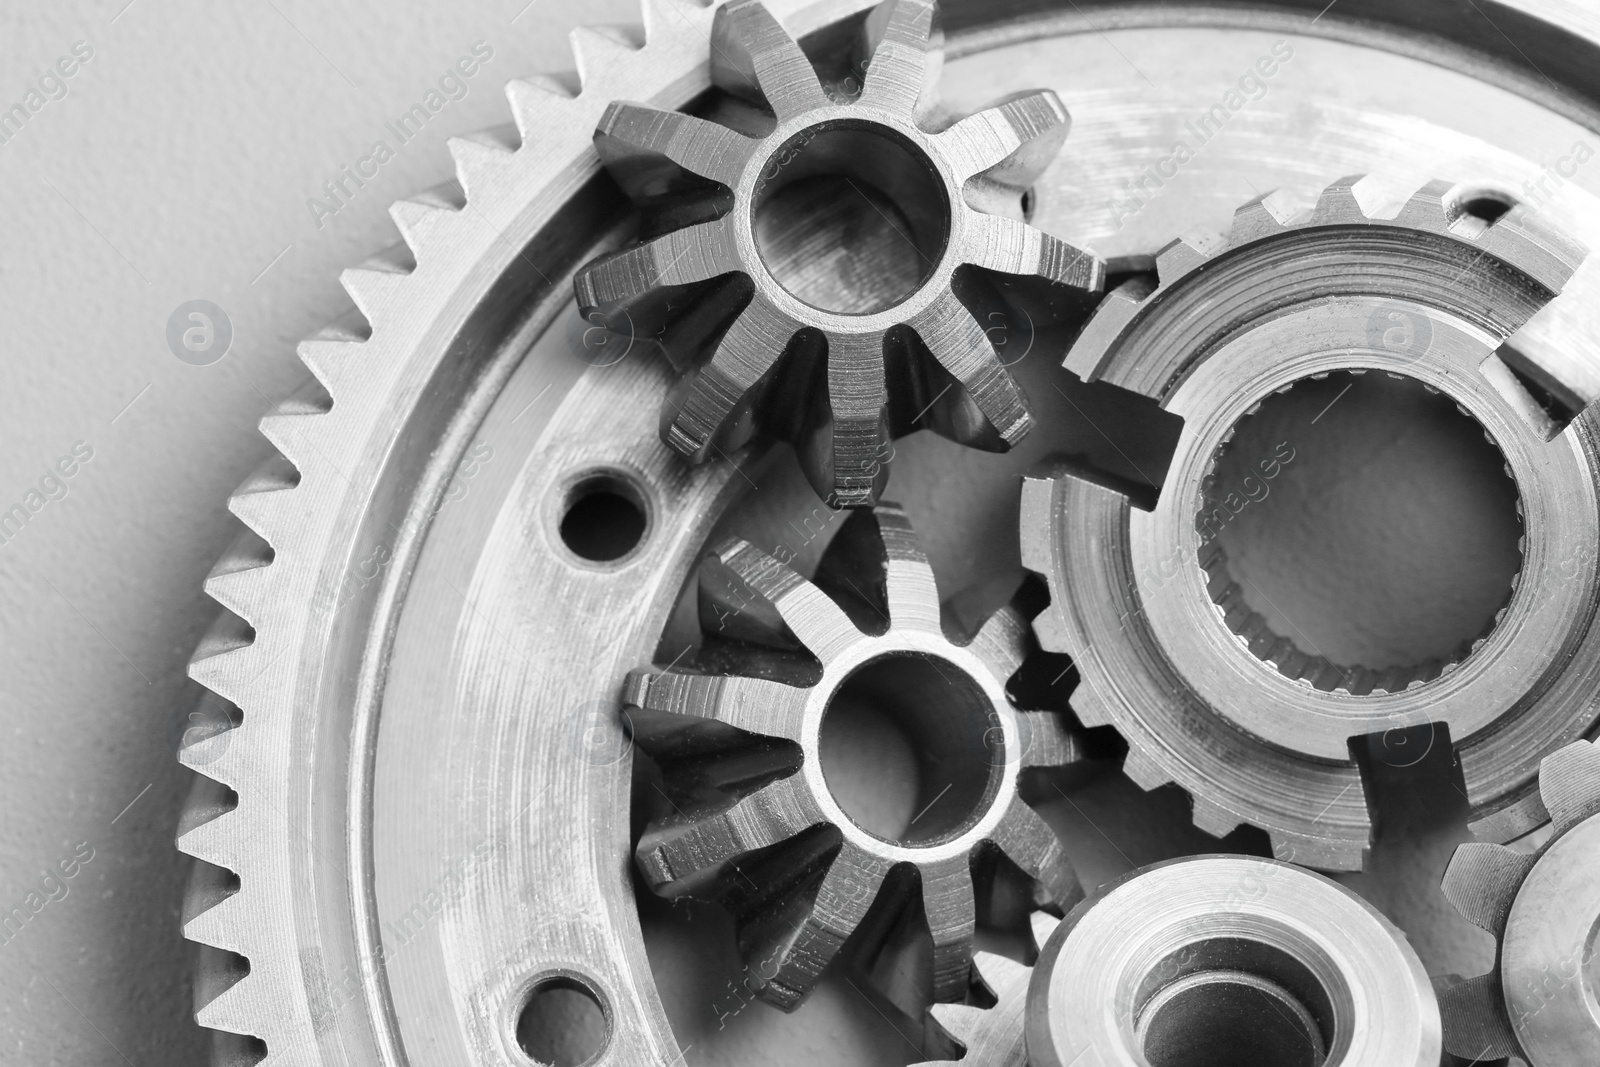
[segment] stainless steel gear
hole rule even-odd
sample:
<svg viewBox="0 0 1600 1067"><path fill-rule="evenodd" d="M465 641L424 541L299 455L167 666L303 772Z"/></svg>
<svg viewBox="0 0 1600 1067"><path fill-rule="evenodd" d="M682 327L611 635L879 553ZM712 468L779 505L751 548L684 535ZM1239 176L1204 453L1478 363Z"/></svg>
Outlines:
<svg viewBox="0 0 1600 1067"><path fill-rule="evenodd" d="M578 301L585 314L647 334L666 332L683 376L662 409L663 438L696 461L728 454L759 432L794 442L813 487L834 507L871 504L887 481L891 439L925 427L972 446L1009 450L1032 426L1027 401L996 353L985 314L1004 306L995 282L1004 277L1041 279L1088 293L1100 291L1105 273L1098 258L1024 223L1023 194L1059 151L1069 129L1067 111L1052 91L1023 94L955 122L941 115L933 96L943 55L937 5L929 0L886 0L866 22L859 95L822 84L813 64L758 0L735 0L719 9L712 30L712 82L772 115L734 110L725 122L629 103L610 106L597 129L596 145L609 171L645 213L647 241L599 259L577 275ZM876 263L858 255L841 264L818 252L818 223L841 201L856 202L866 223L885 222L886 252ZM769 234L768 204L802 197L805 228Z"/></svg>
<svg viewBox="0 0 1600 1067"><path fill-rule="evenodd" d="M1538 399L1541 381L1565 398L1585 395L1571 347L1514 334L1557 294L1583 259L1583 251L1520 208L1497 203L1498 218L1471 213L1478 187L1431 182L1395 209L1374 201L1376 183L1350 178L1326 188L1312 210L1296 214L1269 196L1239 209L1226 240L1173 242L1157 256L1158 285L1137 277L1108 296L1067 356L1065 367L1084 378L1130 389L1184 419L1183 432L1153 510L1103 480L1074 471L1027 480L1022 507L1023 559L1050 582L1054 606L1035 623L1045 648L1074 655L1082 680L1072 704L1085 725L1115 725L1131 744L1126 772L1147 789L1173 781L1192 793L1196 825L1220 836L1244 821L1268 830L1278 856L1323 869L1359 869L1371 825L1350 740L1360 735L1443 722L1459 754L1477 834L1502 841L1527 833L1545 819L1535 788L1538 760L1554 746L1595 729L1594 685L1600 678L1600 628L1594 627L1600 479L1594 415L1568 410L1561 425ZM1454 658L1381 672L1329 662L1295 635L1277 635L1247 605L1211 529L1240 507L1209 476L1237 427L1264 399L1302 380L1348 369L1409 377L1454 399L1499 446L1518 489L1524 532L1519 587L1490 630ZM1384 336L1391 315L1422 328L1394 346Z"/></svg>
<svg viewBox="0 0 1600 1067"><path fill-rule="evenodd" d="M593 136L614 101L712 113L711 9L691 0L645 0L644 33L582 30L573 39L580 78L533 78L508 87L514 125L451 142L458 179L392 208L403 243L343 277L358 311L300 346L311 380L262 423L277 451L230 503L249 528L206 585L225 609L191 671L231 705L185 738L181 759L201 773L179 840L198 859L185 908L185 933L202 943L196 1016L217 1031L217 1063L381 1067L418 1063L518 1067L529 1060L519 1021L544 990L587 1001L599 1019L597 1064L648 1067L707 1055L671 975L649 951L628 858L635 844L626 804L635 756L619 715L622 680L641 664L664 661L662 641L715 527L752 494L778 515L789 503L764 474L788 461L758 444L693 468L660 441L656 408L678 375L655 358L597 359L572 308L573 273L636 235L627 202L601 166ZM977 3L953 6L943 94L967 111L1006 93L1049 83L1073 106L1082 156L1047 168L1034 185L1032 224L1109 256L1141 253L1172 228L1169 205L1187 216L1238 202L1240 172L1269 183L1323 184L1329 175L1393 163L1532 182L1545 147L1586 136L1571 98L1553 98L1530 70L1496 68L1483 82L1457 74L1460 20L1424 14L1400 27L1376 4L1359 25L1334 11L1313 25L1299 9L1141 5L1089 10ZM942 567L993 577L972 550L991 489L1030 457L929 450L915 437L900 443L895 493L917 515ZM1167 200L1127 220L1112 203L1170 144L1170 132L1282 36L1318 78L1272 82L1273 106L1240 112ZM1586 91L1557 53L1593 56L1600 31L1569 11L1529 0L1516 7L1549 32L1518 44L1575 99ZM844 18L866 15L866 0L771 0L786 33L813 49ZM579 518L592 503L633 520L637 536L620 545L586 543ZM1582 178L1553 196L1545 211L1593 241ZM818 1030L819 994L797 1015L752 1011L739 1019ZM1391 90L1384 104L1325 72L1353 70ZM1130 47L1166 89L1159 96L1116 49ZM776 522L745 539L770 547Z"/></svg>
<svg viewBox="0 0 1600 1067"><path fill-rule="evenodd" d="M1006 956L980 951L973 955L973 968L993 1003L989 1008L963 1004L937 1004L928 1012L942 1036L962 1047L961 1059L928 1061L915 1067L951 1067L958 1063L968 1067L1028 1067L1024 1028L1028 989L1033 969ZM1047 912L1037 911L1031 918L1034 943L1042 948L1060 921Z"/></svg>
<svg viewBox="0 0 1600 1067"><path fill-rule="evenodd" d="M1471 1061L1520 1056L1533 1067L1555 1067L1600 1061L1600 972L1597 968L1596 931L1600 929L1600 747L1580 740L1544 758L1539 775L1540 796L1552 819L1550 839L1533 854L1490 843L1467 843L1458 848L1442 881L1443 893L1464 917L1497 938L1496 969L1471 979L1448 978L1438 984L1447 1051Z"/></svg>
<svg viewBox="0 0 1600 1067"><path fill-rule="evenodd" d="M1027 997L1026 1042L1030 1067L1153 1067L1238 1062L1241 1050L1252 1052L1249 1062L1334 1067L1436 1067L1440 1057L1440 1013L1424 969L1402 933L1361 897L1322 876L1282 862L1241 856L1205 856L1146 867L1098 891L1069 914L1047 941L1035 966Z"/></svg>
<svg viewBox="0 0 1600 1067"><path fill-rule="evenodd" d="M948 1001L965 995L975 918L974 880L1002 856L1038 884L1044 901L1068 908L1083 895L1054 833L1017 794L1018 778L1025 768L1063 766L1082 758L1079 742L1051 712L1019 712L1006 696L1006 682L1021 666L1031 644L1026 620L1009 607L995 613L968 640L954 641L944 631L935 579L913 529L897 506L883 504L848 518L823 558L814 584L741 539L720 546L700 582L704 665L633 674L624 694L634 738L663 768L671 811L643 833L635 857L648 885L662 895L700 894L727 900L739 922L741 952L762 998L791 1010L810 992L822 971L872 913L875 928L894 927L907 909L919 906L932 938L933 996ZM851 811L829 779L828 745L851 743L849 717L860 703L894 720L918 748L915 803L902 812Z"/></svg>

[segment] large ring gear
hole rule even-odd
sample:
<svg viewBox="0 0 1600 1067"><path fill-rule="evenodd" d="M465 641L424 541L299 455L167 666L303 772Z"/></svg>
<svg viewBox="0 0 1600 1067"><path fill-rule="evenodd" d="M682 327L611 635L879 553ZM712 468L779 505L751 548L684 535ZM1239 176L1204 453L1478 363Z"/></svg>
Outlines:
<svg viewBox="0 0 1600 1067"><path fill-rule="evenodd" d="M1516 1056L1535 1067L1600 1063L1594 946L1600 888L1600 627L1600 460L1589 219L1576 169L1536 201L1515 194L1521 158L1485 141L1455 156L1391 145L1436 133L1344 108L1283 107L1298 193L1250 200L1223 235L1193 235L1176 218L1234 206L1247 194L1211 173L1254 162L1185 156L1186 179L1099 222L1091 190L1130 186L1130 153L1178 126L1172 105L1108 87L1083 42L1237 33L1296 36L1296 57L1409 55L1412 29L1306 18L1286 0L1243 7L842 0L642 0L643 29L576 31L577 77L523 78L506 87L514 124L450 142L456 178L390 209L402 241L342 278L356 310L299 346L311 378L261 422L276 451L229 503L246 527L205 585L223 609L190 667L212 694L179 757L199 774L177 841L197 861L183 908L185 936L201 943L195 1005L220 1065L577 1064L640 1067L690 1060L677 973L650 931L664 911L720 915L718 948L754 998L806 1020L839 975L927 1061L1002 1067L1153 1067L1257 1061L1341 1067L1417 1067ZM1482 632L1416 662L1374 665L1326 655L1258 610L1217 532L1245 505L1218 473L1262 405L1336 374L1403 378L1455 403L1501 453L1516 495L1519 572ZM1422 727L1445 731L1472 833L1443 874L1443 897L1496 940L1495 967L1474 978L1428 975L1401 926L1319 871L1361 871L1375 837L1357 739ZM1143 789L1180 785L1202 832L1257 828L1275 857L1204 854L1138 865L1092 889L1046 792L1122 752L1122 773ZM1055 391L1116 451L1116 433L1077 409L1093 395L1181 423L1164 476L1148 485L1051 447L1064 409L1038 389ZM1530 122L1582 110L1564 96L1474 68ZM1006 478L1005 544L973 535L966 496ZM1600 26L1545 11L1573 54L1600 56ZM1289 84L1252 76L1220 99L1230 117ZM1019 321L1050 360L1023 364L1006 339ZM925 428L941 438L908 464L895 442ZM592 1012L552 1022L535 1007L545 998ZM1336 177L1400 158L1402 176Z"/></svg>

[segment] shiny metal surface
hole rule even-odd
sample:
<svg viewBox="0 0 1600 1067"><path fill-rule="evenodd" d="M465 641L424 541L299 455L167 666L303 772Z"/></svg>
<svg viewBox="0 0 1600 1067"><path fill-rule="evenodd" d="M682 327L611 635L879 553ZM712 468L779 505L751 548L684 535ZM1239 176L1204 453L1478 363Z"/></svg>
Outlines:
<svg viewBox="0 0 1600 1067"><path fill-rule="evenodd" d="M943 1036L961 1046L962 1053L959 1059L927 1061L917 1067L947 1067L958 1062L970 1067L1027 1067L1028 1061L1024 1030L1028 989L1033 969L1002 955L980 951L973 956L973 970L994 1002L991 1007L950 1004L936 1005L930 1009L930 1016ZM1044 946L1060 921L1041 910L1032 915L1033 936L1037 946Z"/></svg>
<svg viewBox="0 0 1600 1067"><path fill-rule="evenodd" d="M688 108L713 86L711 9L675 0L651 0L644 34L583 32L574 41L583 90L560 78L514 82L509 91L517 127L454 143L460 181L393 209L406 245L345 278L361 316L301 346L316 381L263 425L281 452L232 502L251 529L207 586L227 610L193 673L237 706L213 735L189 737L182 758L204 774L179 840L200 862L186 912L188 934L206 945L199 1017L219 1030L219 1061L330 1064L524 1064L516 1016L529 991L553 975L578 981L604 1004L603 1063L752 1062L700 1039L664 1006L671 984L640 934L626 800L637 754L617 712L628 671L678 654L663 638L683 613L685 588L715 525L773 457L758 445L692 469L661 442L655 412L676 371L663 360L599 355L570 303L573 271L632 237L625 205L601 175L592 135L617 99L665 109ZM1380 165L1523 180L1549 144L1570 145L1577 125L1512 85L1475 81L1328 18L1295 40L1297 55L1326 78L1274 84L1274 109L1237 116L1236 137L1185 172L1192 188L1124 218L1110 205L1188 115L1286 28L1221 9L1140 8L1105 36L1166 76L1157 95L1075 14L1006 19L1009 9L964 7L941 82L953 114L1037 85L1050 85L1079 119L1073 147L1034 182L1033 223L1059 240L1109 256L1151 252L1191 219L1213 217L1248 194L1235 176L1299 186ZM933 469L917 499L899 497L961 577L1016 584L1006 536L964 542L996 514L1014 514L1014 476L1046 446L1038 431L999 466L973 467L905 440L896 470ZM639 547L601 565L570 552L561 534L564 509L595 475L624 487L647 516ZM865 9L865 3L770 4L795 39ZM1586 171L1545 208L1588 241ZM1385 102L1328 94L1334 68L1396 87ZM813 1034L815 998L793 1017ZM939 921L960 935L959 908Z"/></svg>
<svg viewBox="0 0 1600 1067"><path fill-rule="evenodd" d="M1488 223L1467 211L1477 187L1431 182L1399 205L1384 202L1374 183L1347 178L1323 191L1312 209L1298 214L1271 196L1241 207L1225 240L1174 242L1156 257L1156 283L1138 277L1108 295L1066 357L1069 371L1138 392L1186 421L1154 509L1135 507L1129 494L1074 473L1027 481L1022 521L1024 561L1050 579L1054 606L1037 625L1046 648L1073 655L1083 678L1072 704L1086 726L1116 725L1133 747L1125 770L1147 788L1174 781L1194 795L1196 824L1220 836L1242 821L1268 829L1279 857L1326 869L1358 869L1370 836L1367 812L1349 742L1363 735L1443 722L1460 753L1477 831L1506 841L1543 821L1532 784L1551 740L1595 729L1595 580L1591 568L1569 575L1567 562L1590 558L1600 530L1591 415L1558 426L1508 360L1549 381L1559 373L1516 349L1518 330L1560 293L1585 253L1516 206ZM1503 454L1518 489L1523 530L1519 591L1479 637L1446 658L1380 669L1331 662L1297 633L1273 633L1232 575L1217 534L1244 505L1251 486L1218 485L1212 473L1240 423L1267 398L1300 381L1350 369L1409 377L1447 395L1479 422ZM1280 460L1263 456L1263 478Z"/></svg>
<svg viewBox="0 0 1600 1067"><path fill-rule="evenodd" d="M1401 932L1358 896L1321 876L1277 861L1235 856L1208 856L1155 865L1104 888L1072 910L1041 951L1028 991L1026 1038L1031 1067L1167 1067L1229 1063L1246 1047L1263 1062L1352 1067L1435 1067L1440 1058L1440 1012L1422 966Z"/></svg>
<svg viewBox="0 0 1600 1067"><path fill-rule="evenodd" d="M634 739L662 767L671 810L643 833L635 857L647 883L656 893L726 898L739 923L741 952L761 997L786 1009L797 1006L835 955L870 915L885 930L900 924L906 911L920 910L932 939L932 996L947 1001L965 996L975 919L975 880L996 878L994 860L1003 857L1036 883L1039 901L1070 908L1083 894L1054 833L1017 794L1018 778L1027 768L1063 766L1082 758L1079 744L1051 712L1019 712L1006 696L1005 683L1021 666L1031 644L1025 619L1008 607L995 613L969 637L951 640L941 622L939 591L915 533L898 508L885 504L848 518L820 563L816 585L741 539L723 544L701 574L702 661L671 672L635 672L623 693ZM849 811L827 773L828 719L850 713L837 705L863 680L855 699L896 717L917 748L924 774L912 808L896 819L868 821ZM870 937L857 951L875 952L884 937Z"/></svg>
<svg viewBox="0 0 1600 1067"><path fill-rule="evenodd" d="M1437 981L1448 1052L1470 1060L1519 1055L1534 1067L1594 1062L1600 1055L1600 1001L1597 997L1596 936L1600 928L1600 747L1580 740L1544 758L1539 779L1541 797L1552 818L1551 839L1532 855L1485 842L1459 846L1441 883L1444 894L1461 914L1496 938L1499 950L1496 970L1465 980L1452 975Z"/></svg>
<svg viewBox="0 0 1600 1067"><path fill-rule="evenodd" d="M650 334L666 331L667 348L684 374L663 409L663 437L673 448L699 461L724 455L759 433L793 442L815 491L835 507L870 504L887 481L892 439L924 427L986 450L1009 450L1032 426L1027 404L986 332L987 314L1006 307L995 286L999 276L1035 278L1087 292L1099 292L1105 272L1097 257L1024 223L1024 193L1055 157L1067 135L1070 117L1050 90L1021 95L957 121L943 115L934 96L943 56L937 3L907 0L881 5L863 25L865 40L848 85L823 86L806 55L757 0L741 0L719 8L712 30L712 81L731 95L772 112L728 115L733 125L621 103L608 108L596 136L600 158L662 236L612 254L578 274L576 295L583 314ZM862 302L863 284L836 286L783 271L761 247L761 210L798 186L825 177L834 197L887 198L876 210L911 246L875 265L878 278L910 261L906 284ZM811 270L827 270L827 257L810 256Z"/></svg>

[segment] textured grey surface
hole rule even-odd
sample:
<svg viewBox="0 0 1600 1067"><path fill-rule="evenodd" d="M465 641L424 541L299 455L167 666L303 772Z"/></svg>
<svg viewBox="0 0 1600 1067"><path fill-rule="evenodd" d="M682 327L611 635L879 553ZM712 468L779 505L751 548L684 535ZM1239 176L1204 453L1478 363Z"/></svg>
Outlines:
<svg viewBox="0 0 1600 1067"><path fill-rule="evenodd" d="M0 13L0 106L10 108L80 40L94 53L0 149L0 318L0 512L24 503L56 460L84 441L93 457L31 501L41 507L0 551L0 916L22 908L0 935L0 1064L198 1064L205 1040L189 1018L189 950L178 933L177 907L188 863L171 846L177 810L191 777L172 757L200 689L185 678L185 662L213 612L200 583L238 527L224 506L230 490L269 450L253 426L269 404L304 378L293 343L348 306L336 274L396 238L385 209L393 199L451 176L444 138L507 120L502 85L515 75L570 67L564 31L578 21L632 20L632 0L472 0L458 3L325 5L297 0L253 0L228 6L166 0L34 3ZM165 346L166 319L177 305L201 297L223 306L234 324L232 350L206 368L182 363ZM481 40L494 55L403 147L387 128ZM395 156L321 226L306 202L384 139Z"/></svg>

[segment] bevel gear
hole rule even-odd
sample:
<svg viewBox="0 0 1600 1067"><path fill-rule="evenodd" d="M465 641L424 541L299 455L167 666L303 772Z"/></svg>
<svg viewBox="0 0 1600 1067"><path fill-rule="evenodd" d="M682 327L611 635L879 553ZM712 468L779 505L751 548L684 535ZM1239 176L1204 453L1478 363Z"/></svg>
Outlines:
<svg viewBox="0 0 1600 1067"><path fill-rule="evenodd" d="M1540 796L1551 818L1550 839L1532 854L1490 843L1476 842L1459 845L1444 876L1441 890L1461 915L1497 939L1496 965L1489 973L1462 980L1453 975L1437 981L1447 1051L1470 1061L1520 1056L1532 1067L1557 1067L1600 1062L1600 984L1595 937L1600 925L1600 746L1579 740L1544 758L1539 775Z"/></svg>
<svg viewBox="0 0 1600 1067"><path fill-rule="evenodd" d="M979 951L973 955L973 969L993 1002L988 1008L964 1004L935 1004L928 1011L941 1036L960 1045L964 1050L959 1060L924 1061L918 1067L1028 1067L1025 1039L1025 1018L1028 990L1033 968L996 953ZM1036 947L1043 947L1061 920L1043 911L1035 911L1030 919Z"/></svg>
<svg viewBox="0 0 1600 1067"><path fill-rule="evenodd" d="M1136 490L1075 467L1025 481L1021 526L1024 564L1048 579L1053 605L1034 622L1044 648L1072 655L1082 678L1071 704L1085 726L1115 725L1131 746L1124 770L1147 790L1173 781L1192 794L1196 825L1219 836L1246 822L1269 831L1277 856L1322 869L1358 869L1370 836L1370 821L1351 738L1444 722L1461 761L1475 833L1501 841L1528 833L1545 818L1535 791L1538 762L1553 746L1595 730L1594 686L1600 678L1600 629L1594 626L1600 473L1593 415L1546 404L1550 394L1577 395L1560 383L1563 366L1547 352L1505 344L1569 279L1585 252L1517 207L1472 214L1474 188L1432 181L1395 210L1379 211L1371 183L1349 177L1327 188L1310 211L1296 213L1272 195L1241 207L1226 238L1176 240L1156 257L1157 280L1135 276L1106 297L1063 364L1081 377L1134 391L1185 420L1170 467L1153 505ZM1341 369L1411 377L1455 400L1499 446L1519 492L1524 534L1518 586L1490 631L1453 659L1382 672L1333 663L1277 633L1247 606L1206 523L1220 496L1211 473L1240 421L1274 393Z"/></svg>
<svg viewBox="0 0 1600 1067"><path fill-rule="evenodd" d="M1054 833L1017 793L1023 769L1066 765L1083 758L1080 742L1052 712L1018 711L1005 691L1032 644L1025 617L1003 607L964 641L945 634L934 577L911 526L896 506L883 504L851 515L828 548L813 583L741 539L720 545L701 572L701 625L708 637L696 665L631 675L624 695L635 741L661 768L669 811L647 828L636 849L637 866L656 893L719 899L734 913L750 981L764 999L788 1010L798 1005L840 949L863 927L856 950L871 959L886 933L919 905L932 939L932 995L946 1001L965 995L975 918L975 881L994 878L1000 857L1035 882L1042 901L1069 908L1083 893ZM847 717L858 700L895 720L917 750L917 797L902 819L870 818L848 809L829 782L826 758L834 716Z"/></svg>
<svg viewBox="0 0 1600 1067"><path fill-rule="evenodd" d="M579 307L629 331L667 335L665 349L683 375L662 408L662 439L696 461L730 453L759 432L794 443L812 486L834 507L869 505L886 483L890 440L924 426L966 444L1002 452L1017 443L1032 425L1026 399L1002 363L979 312L1000 306L999 279L1033 278L1085 292L1099 292L1105 274L1098 258L1024 223L1024 192L1060 151L1070 117L1054 92L1021 94L954 123L939 116L933 95L943 48L935 4L926 0L886 0L864 23L866 66L858 97L824 86L811 62L758 0L734 0L718 10L712 33L712 79L747 107L724 111L724 122L632 103L612 104L596 132L596 145L609 171L643 211L645 240L590 264L575 279ZM810 223L841 196L869 199L892 233L912 246L901 256L915 267L893 292L878 292L894 265L879 263L825 299L805 279L781 278L783 254L766 244L763 208L821 171L830 183L805 206ZM829 261L807 246L812 272Z"/></svg>

